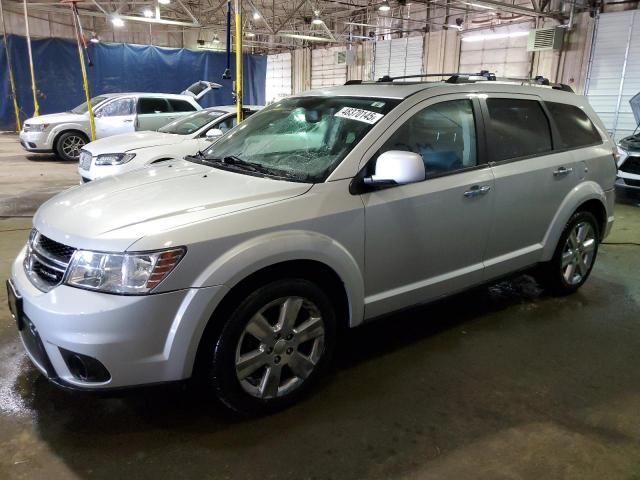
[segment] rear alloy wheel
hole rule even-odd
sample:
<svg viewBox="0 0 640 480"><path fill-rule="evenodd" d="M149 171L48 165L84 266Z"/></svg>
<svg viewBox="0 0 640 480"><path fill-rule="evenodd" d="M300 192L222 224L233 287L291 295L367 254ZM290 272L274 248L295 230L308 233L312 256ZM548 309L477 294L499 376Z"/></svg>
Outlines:
<svg viewBox="0 0 640 480"><path fill-rule="evenodd" d="M87 141L85 136L76 132L65 132L57 139L56 146L56 152L63 160L70 161L78 161L79 159L81 149L86 145Z"/></svg>
<svg viewBox="0 0 640 480"><path fill-rule="evenodd" d="M552 260L542 266L543 272L543 281L553 293L561 295L575 292L587 279L593 266L597 254L599 239L599 231L598 224L595 218L590 212L581 211L574 214L564 229Z"/></svg>
<svg viewBox="0 0 640 480"><path fill-rule="evenodd" d="M330 300L318 286L304 279L288 279L271 283L258 289L248 296L236 309L223 329L214 348L210 379L213 381L214 391L223 403L237 412L244 414L264 413L283 408L297 401L326 368L333 351L335 332L335 314Z"/></svg>

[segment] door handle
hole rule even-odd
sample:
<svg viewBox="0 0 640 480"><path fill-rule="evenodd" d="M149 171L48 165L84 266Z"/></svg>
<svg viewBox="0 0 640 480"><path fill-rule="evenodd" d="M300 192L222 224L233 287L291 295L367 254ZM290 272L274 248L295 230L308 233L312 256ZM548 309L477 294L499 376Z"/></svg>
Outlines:
<svg viewBox="0 0 640 480"><path fill-rule="evenodd" d="M559 167L558 169L553 172L554 177L561 177L570 174L573 170L573 168Z"/></svg>
<svg viewBox="0 0 640 480"><path fill-rule="evenodd" d="M487 194L491 189L491 187L487 185L475 185L471 187L470 188L470 189L464 192L464 196L467 198L471 198Z"/></svg>
<svg viewBox="0 0 640 480"><path fill-rule="evenodd" d="M134 121L131 119L126 119L122 121L125 123L129 123Z"/></svg>

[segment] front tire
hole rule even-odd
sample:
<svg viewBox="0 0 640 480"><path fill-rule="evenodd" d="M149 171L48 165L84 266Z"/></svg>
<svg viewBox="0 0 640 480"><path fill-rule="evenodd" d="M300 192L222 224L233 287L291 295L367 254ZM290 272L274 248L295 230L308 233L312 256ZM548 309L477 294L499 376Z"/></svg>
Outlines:
<svg viewBox="0 0 640 480"><path fill-rule="evenodd" d="M291 278L272 282L258 288L243 299L235 309L222 329L215 343L209 362L208 381L214 392L224 405L243 415L264 414L285 408L299 400L326 370L334 351L336 331L336 315L332 304L326 293L315 284L305 279Z"/></svg>
<svg viewBox="0 0 640 480"><path fill-rule="evenodd" d="M578 211L571 218L565 227L561 235L552 259L541 267L542 273L541 278L542 282L554 295L565 295L573 293L579 289L587 280L593 267L597 254L600 235L598 223L594 215L586 211Z"/></svg>
<svg viewBox="0 0 640 480"><path fill-rule="evenodd" d="M57 139L55 146L55 150L57 154L62 160L69 161L79 161L80 151L88 141L87 137L82 133L74 131L63 132Z"/></svg>

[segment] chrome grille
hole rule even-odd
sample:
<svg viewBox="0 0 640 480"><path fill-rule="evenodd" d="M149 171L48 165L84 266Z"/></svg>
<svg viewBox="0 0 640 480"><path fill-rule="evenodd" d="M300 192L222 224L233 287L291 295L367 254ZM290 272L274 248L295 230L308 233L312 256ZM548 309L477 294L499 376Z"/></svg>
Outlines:
<svg viewBox="0 0 640 480"><path fill-rule="evenodd" d="M81 150L79 160L79 165L81 169L85 170L89 170L91 166L91 164L92 158L91 153L85 150Z"/></svg>
<svg viewBox="0 0 640 480"><path fill-rule="evenodd" d="M76 249L65 245L50 239L34 229L30 235L24 262L24 267L27 274L32 283L38 288L43 291L48 291L61 283L64 277L67 268Z"/></svg>

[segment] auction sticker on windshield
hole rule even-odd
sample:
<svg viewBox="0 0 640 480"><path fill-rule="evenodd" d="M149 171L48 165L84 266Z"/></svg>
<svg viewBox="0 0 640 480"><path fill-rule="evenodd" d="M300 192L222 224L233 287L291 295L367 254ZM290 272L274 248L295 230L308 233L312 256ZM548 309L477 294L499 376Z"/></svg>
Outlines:
<svg viewBox="0 0 640 480"><path fill-rule="evenodd" d="M366 110L350 107L344 107L335 114L336 117L359 121L370 124L374 124L384 116L382 114Z"/></svg>

